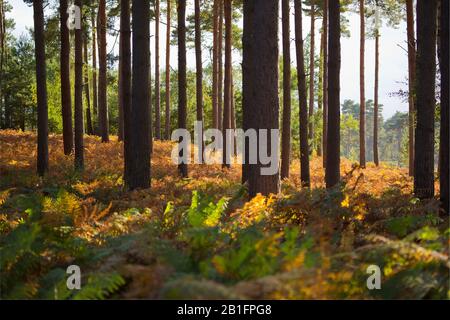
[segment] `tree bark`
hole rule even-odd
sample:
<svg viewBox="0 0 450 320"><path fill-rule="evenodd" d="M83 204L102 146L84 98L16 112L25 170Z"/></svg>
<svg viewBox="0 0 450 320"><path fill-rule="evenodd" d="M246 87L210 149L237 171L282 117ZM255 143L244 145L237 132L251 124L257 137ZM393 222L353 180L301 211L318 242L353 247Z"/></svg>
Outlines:
<svg viewBox="0 0 450 320"><path fill-rule="evenodd" d="M99 136L98 113L98 99L97 92L98 94L97 85L97 56L96 33L96 22L94 10L93 9L91 14L92 26L92 68L93 66L92 78L93 90L92 88L93 96L93 111L94 119L93 123L94 129L94 133Z"/></svg>
<svg viewBox="0 0 450 320"><path fill-rule="evenodd" d="M374 97L374 120L373 118L374 123L373 128L374 132L373 133L373 152L374 162L376 166L379 166L378 142L378 127L379 105L379 46L380 34L377 28L375 38L375 74Z"/></svg>
<svg viewBox="0 0 450 320"><path fill-rule="evenodd" d="M450 109L449 102L449 57L450 53L449 48L449 1L447 0L441 0L441 15L440 20L441 30L440 34L441 42L440 60L441 82L441 112L440 135L440 160L441 164L440 177L440 199L442 203L442 208L447 215L450 213L449 209L450 201L449 178L450 178L449 165L450 161L449 152L449 132L450 122L449 113Z"/></svg>
<svg viewBox="0 0 450 320"><path fill-rule="evenodd" d="M98 28L99 60L99 75L98 98L98 102L99 128L101 137L103 142L109 142L108 108L107 103L107 71L106 52L107 48L106 39L106 0L99 0L98 17Z"/></svg>
<svg viewBox="0 0 450 320"><path fill-rule="evenodd" d="M132 166L133 158L132 147L132 122L131 99L131 80L132 76L131 71L131 36L130 13L130 0L121 0L120 5L120 43L121 61L120 65L121 83L121 87L120 104L123 109L123 122L124 158L124 179L125 185L128 189L130 186L130 169Z"/></svg>
<svg viewBox="0 0 450 320"><path fill-rule="evenodd" d="M178 38L178 92L179 90L178 99L178 129L187 129L187 96L186 89L187 83L186 72L186 21L185 23L186 15L186 0L177 0ZM188 177L188 170L187 163L179 163L178 168L179 172L182 177ZM182 150L179 155L182 159L184 155Z"/></svg>
<svg viewBox="0 0 450 320"><path fill-rule="evenodd" d="M281 165L281 179L289 178L290 157L291 147L291 69L290 46L290 13L289 0L282 0L282 28L283 50L283 113L282 136Z"/></svg>
<svg viewBox="0 0 450 320"><path fill-rule="evenodd" d="M165 136L166 140L170 140L171 133L170 132L170 74L170 52L171 20L171 0L167 0L167 18L166 25L167 23L166 30L166 61L165 84Z"/></svg>
<svg viewBox="0 0 450 320"><path fill-rule="evenodd" d="M308 109L306 92L306 74L305 69L304 48L302 19L302 4L301 0L294 0L295 8L295 35L296 47L297 67L299 102L299 106L300 112L299 116L300 130L300 164L301 170L300 174L301 182L303 187L310 187L310 175L309 154L308 131Z"/></svg>
<svg viewBox="0 0 450 320"><path fill-rule="evenodd" d="M151 156L150 149L151 129L150 118L151 114L150 109L150 26L150 3L147 1L133 0L132 3L132 35L132 87L131 110L131 149L133 160L128 173L129 182L128 187L132 190L139 188L146 189L150 187L150 164Z"/></svg>
<svg viewBox="0 0 450 320"><path fill-rule="evenodd" d="M407 10L407 32L408 52L409 92L409 175L414 177L414 143L415 121L415 86L416 64L416 46L414 24L414 9L413 0L406 0Z"/></svg>
<svg viewBox="0 0 450 320"><path fill-rule="evenodd" d="M159 40L160 26L159 28L160 20L160 0L156 0L155 3L155 139L161 140L161 122L160 99L160 74L159 53Z"/></svg>
<svg viewBox="0 0 450 320"><path fill-rule="evenodd" d="M123 95L123 76L122 72L123 54L123 46L122 42L123 40L122 35L123 37L123 32L121 28L120 30L119 43L119 57L118 84L118 97L119 101L118 116L118 141L123 141L124 139L124 116Z"/></svg>
<svg viewBox="0 0 450 320"><path fill-rule="evenodd" d="M365 152L366 154L365 139L365 102L365 4L365 0L359 0L360 24L360 120L360 166L365 169L366 163L366 159Z"/></svg>
<svg viewBox="0 0 450 320"><path fill-rule="evenodd" d="M327 144L328 138L327 140L328 118L328 35L328 10L329 0L324 0L324 15L323 19L324 19L323 25L324 41L323 64L323 131L322 135L323 151L323 167L326 168L327 148Z"/></svg>
<svg viewBox="0 0 450 320"><path fill-rule="evenodd" d="M337 185L340 180L340 79L341 57L341 52L340 39L341 35L340 14L340 2L336 0L329 1L329 46L328 69L328 109L327 152L325 178L327 188L331 188Z"/></svg>
<svg viewBox="0 0 450 320"><path fill-rule="evenodd" d="M225 70L224 97L223 128L223 167L230 168L231 158L231 154L232 150L229 150L228 145L229 147L231 142L227 133L227 129L231 129L231 82L232 50L231 44L232 30L232 0L224 0L225 31Z"/></svg>
<svg viewBox="0 0 450 320"><path fill-rule="evenodd" d="M88 136L93 134L93 129L91 113L90 91L89 88L89 72L88 47L87 40L86 36L83 40L84 46L83 52L84 56L84 62L85 66L84 71L84 88L86 100L86 118L87 132Z"/></svg>
<svg viewBox="0 0 450 320"><path fill-rule="evenodd" d="M67 28L68 15L67 11L68 7L67 0L60 0L60 29L61 27L60 36L61 45L60 60L60 70L61 92L62 121L63 127L63 136L64 154L67 155L71 154L73 150L73 139L72 116L71 95L70 72L70 36L68 26Z"/></svg>
<svg viewBox="0 0 450 320"><path fill-rule="evenodd" d="M308 135L311 145L310 152L314 151L314 103L315 93L314 89L315 85L314 83L315 75L315 19L315 0L311 0L311 28L310 33L311 37L310 46L310 63L309 70L310 74L309 81L309 109L308 116L309 126Z"/></svg>
<svg viewBox="0 0 450 320"><path fill-rule="evenodd" d="M83 30L81 29L75 29L75 85L74 102L75 108L74 112L75 124L75 168L78 170L84 170L84 143L83 139L84 131L83 102L82 94L83 96ZM76 0L75 3L82 11L82 0Z"/></svg>
<svg viewBox="0 0 450 320"><path fill-rule="evenodd" d="M219 119L218 118L218 16L219 0L214 0L213 9L213 58L212 65L213 63L212 95L212 127L215 129L219 128L218 123Z"/></svg>
<svg viewBox="0 0 450 320"><path fill-rule="evenodd" d="M201 14L200 4L200 0L195 0L195 44L196 66L196 120L202 122L203 122L203 92L202 88L203 84L203 72L202 59L201 36L201 22L200 18ZM200 142L202 146L204 145L203 140L203 130L199 133L200 137ZM201 158L203 161L203 154L201 154Z"/></svg>
<svg viewBox="0 0 450 320"><path fill-rule="evenodd" d="M222 130L223 124L221 120L223 116L223 80L224 82L223 75L223 19L224 11L223 0L218 0L219 5L218 36L217 41L218 39L218 106L217 110L218 114L218 126L219 130Z"/></svg>
<svg viewBox="0 0 450 320"><path fill-rule="evenodd" d="M418 198L425 199L434 198L434 139L435 103L436 105L435 94L436 56L436 34L437 0L418 0L417 5L417 56L416 60L417 66L416 91L417 125L415 136L415 167L414 192Z"/></svg>
<svg viewBox="0 0 450 320"><path fill-rule="evenodd" d="M43 0L33 0L34 21L35 43L36 74L37 90L37 107L38 111L37 124L38 128L37 139L37 172L39 176L44 176L48 169L49 162L48 157L48 113L47 96L46 73L45 39L44 28L44 23Z"/></svg>
<svg viewBox="0 0 450 320"><path fill-rule="evenodd" d="M249 116L255 117L255 125L254 129L258 130L258 145L255 150L258 150L258 159L257 163L250 172L249 181L249 193L250 197L255 197L259 192L263 195L276 194L279 192L279 171L271 175L265 175L261 173L261 169L265 167L261 162L259 151L261 144L265 143L268 154L276 151L271 149L271 129L279 129L279 123L278 74L278 58L279 54L278 45L278 20L279 6L278 1L264 1L257 4L254 8L254 13L252 31L254 33L252 46L255 54L252 62L254 80L252 85L254 113ZM261 141L260 129L266 129L268 132L266 141Z"/></svg>

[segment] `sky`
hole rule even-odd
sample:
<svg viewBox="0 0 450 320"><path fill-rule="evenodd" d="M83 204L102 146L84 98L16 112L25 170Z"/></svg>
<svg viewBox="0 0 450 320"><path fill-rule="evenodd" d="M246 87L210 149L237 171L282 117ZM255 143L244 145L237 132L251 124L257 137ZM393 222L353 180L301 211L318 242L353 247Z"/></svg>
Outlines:
<svg viewBox="0 0 450 320"><path fill-rule="evenodd" d="M396 29L383 25L381 29L380 48L380 71L379 100L383 107L383 115L386 120L398 111L406 112L409 106L399 98L390 95L400 89L407 90L408 64L407 55L404 49L406 42L406 26L404 22ZM359 103L359 15L352 13L346 13L349 22L350 38L341 38L341 54L342 58L341 73L341 103L348 98ZM15 20L16 26L13 35L18 36L23 33L27 33L27 28L33 28L33 9L21 0L9 0L13 8L6 16ZM366 43L365 64L366 100L373 99L375 71L375 41L367 38ZM165 25L161 24L160 29L160 52L165 53ZM177 68L177 47L173 46L171 50L171 68ZM195 62L194 49L187 51L188 67L195 68ZM108 52L113 49L118 55L118 41L113 48L115 38L108 38ZM316 24L317 28L316 51L320 50L318 46L320 40L319 29L322 23L320 19ZM304 37L310 29L310 19L304 17ZM293 62L295 66L295 50L293 42L291 46ZM292 17L291 30L291 38L295 37ZM151 48L154 49L154 37L151 37ZM160 65L164 65L164 58L161 53ZM155 28L152 21L150 28L152 34ZM235 66L238 62L236 54L233 58ZM154 68L154 58L152 58L152 68Z"/></svg>

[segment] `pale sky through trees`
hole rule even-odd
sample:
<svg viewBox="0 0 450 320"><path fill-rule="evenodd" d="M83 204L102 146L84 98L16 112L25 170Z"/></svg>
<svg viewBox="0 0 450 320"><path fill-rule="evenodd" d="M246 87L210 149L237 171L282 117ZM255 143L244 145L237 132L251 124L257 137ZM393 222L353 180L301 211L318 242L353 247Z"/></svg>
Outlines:
<svg viewBox="0 0 450 320"><path fill-rule="evenodd" d="M383 115L385 119L400 111L404 112L408 110L408 104L398 97L393 97L389 95L402 89L407 91L408 64L406 51L402 48L406 48L406 25L403 21L397 29L391 28L383 25L381 29L380 48L380 86L379 90L380 102L383 106ZM341 78L341 102L348 99L359 101L359 18L358 14L347 12L346 16L349 21L349 29L351 33L351 38L341 38L342 57ZM18 36L26 32L26 28L31 28L33 24L33 10L21 0L9 0L13 8L11 13L7 13L7 18L13 18L16 24L14 35ZM374 73L374 53L375 41L371 39L366 39L366 99L373 99ZM160 62L164 62L165 42L165 24L160 27L161 32L160 39ZM195 60L194 49L189 49L187 55L189 69L195 69ZM177 68L177 46L172 46L171 51L171 68ZM292 65L295 66L295 43L291 41ZM306 18L304 22L305 34L309 33L310 19ZM320 33L316 31L316 52L319 52ZM108 41L108 52L110 51L115 39L110 37ZM293 15L291 21L291 38L294 39ZM151 37L151 51L153 54L154 44L154 37ZM119 49L117 40L114 50L117 55ZM203 59L208 60L210 55L205 52ZM281 46L281 24L280 27L280 54L282 53ZM318 31L321 26L321 20L316 24ZM193 6L187 10L187 15L191 14ZM154 31L154 23L151 23L151 35ZM234 66L240 62L234 57ZM171 27L175 27L175 16ZM152 70L154 67L154 59L152 58ZM120 19L116 19L117 27ZM163 2L162 7L166 5Z"/></svg>

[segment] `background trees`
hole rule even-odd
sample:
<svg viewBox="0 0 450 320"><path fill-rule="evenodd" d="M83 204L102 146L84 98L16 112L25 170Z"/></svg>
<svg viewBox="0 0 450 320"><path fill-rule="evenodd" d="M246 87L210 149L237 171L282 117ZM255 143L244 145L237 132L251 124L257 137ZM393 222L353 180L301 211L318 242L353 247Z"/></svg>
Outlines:
<svg viewBox="0 0 450 320"><path fill-rule="evenodd" d="M106 32L107 25L106 16L106 0L99 0L97 24L98 36L99 65L98 94L98 103L99 129L101 137L103 142L108 142L109 140L108 109L107 100L107 64L106 57L107 53Z"/></svg>

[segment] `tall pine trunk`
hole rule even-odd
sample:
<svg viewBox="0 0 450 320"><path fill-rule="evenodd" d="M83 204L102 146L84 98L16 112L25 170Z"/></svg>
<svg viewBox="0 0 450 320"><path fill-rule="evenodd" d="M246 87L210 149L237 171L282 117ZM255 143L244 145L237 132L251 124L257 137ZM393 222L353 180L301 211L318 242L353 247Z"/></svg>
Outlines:
<svg viewBox="0 0 450 320"><path fill-rule="evenodd" d="M63 136L64 154L67 155L71 154L73 150L73 137L72 116L71 95L70 72L70 33L67 26L68 16L67 10L68 8L67 0L60 0L60 29L61 27L60 36L61 45L60 60L60 70L61 92L62 121L63 127Z"/></svg>
<svg viewBox="0 0 450 320"><path fill-rule="evenodd" d="M283 106L282 139L281 162L281 179L288 178L289 175L291 144L291 69L290 46L290 13L289 0L282 0L282 28L283 50Z"/></svg>
<svg viewBox="0 0 450 320"><path fill-rule="evenodd" d="M310 62L309 71L310 75L309 80L309 108L308 117L309 125L308 136L311 143L310 153L314 148L314 114L315 82L314 84L315 76L315 0L311 0L311 27L310 34L311 38L310 43Z"/></svg>
<svg viewBox="0 0 450 320"><path fill-rule="evenodd" d="M436 59L436 34L437 0L418 0L417 5L417 56L416 61L417 65L416 92L417 125L415 133L415 161L414 192L418 198L424 199L433 198L435 190L434 185L434 138L435 104L436 106L435 93Z"/></svg>
<svg viewBox="0 0 450 320"><path fill-rule="evenodd" d="M201 36L201 18L200 0L195 0L195 44L196 66L196 120L202 122L203 122L203 92L202 88L203 82L203 72L202 59ZM199 142L202 146L203 151L203 129L198 133L199 135ZM202 162L203 158L203 152L200 155Z"/></svg>
<svg viewBox="0 0 450 320"><path fill-rule="evenodd" d="M48 158L48 111L47 96L46 73L45 39L44 30L44 23L43 0L35 0L33 3L34 21L35 43L36 76L37 88L37 120L38 134L37 141L37 172L39 176L43 176L48 170L49 161Z"/></svg>
<svg viewBox="0 0 450 320"><path fill-rule="evenodd" d="M218 123L219 120L218 115L218 24L218 20L219 0L214 0L213 9L213 57L212 62L213 66L212 90L212 127L216 129L219 128Z"/></svg>
<svg viewBox="0 0 450 320"><path fill-rule="evenodd" d="M415 118L415 94L416 60L416 43L415 39L414 18L414 7L413 0L406 0L407 22L407 31L408 53L408 64L409 101L409 122L408 126L409 130L409 153L409 175L412 176L414 175L414 155L415 151L414 148Z"/></svg>
<svg viewBox="0 0 450 320"><path fill-rule="evenodd" d="M337 0L329 0L329 45L328 68L328 110L327 151L325 177L327 188L331 188L337 185L340 180L340 79L341 57L341 51L340 40L341 36L340 13L340 2Z"/></svg>
<svg viewBox="0 0 450 320"><path fill-rule="evenodd" d="M366 164L366 160L365 133L365 126L366 128L365 117L366 112L365 109L365 4L365 0L359 0L360 26L360 120L359 132L360 140L360 166L365 168Z"/></svg>
<svg viewBox="0 0 450 320"><path fill-rule="evenodd" d="M75 72L74 103L75 107L74 111L75 125L75 168L78 170L84 170L84 143L83 139L84 131L83 102L83 30L81 29L75 29ZM81 8L82 8L82 0L76 0L74 4Z"/></svg>
<svg viewBox="0 0 450 320"><path fill-rule="evenodd" d="M118 97L119 101L118 116L118 141L123 141L124 139L124 117L123 94L123 76L122 72L123 54L122 49L123 51L123 43L122 45L123 38L123 34L122 29L120 29L119 42L119 62L118 69L119 67L118 74Z"/></svg>
<svg viewBox="0 0 450 320"><path fill-rule="evenodd" d="M159 27L160 21L160 0L156 0L155 3L155 139L161 140L161 122L160 99L160 72L159 55L159 51L160 25Z"/></svg>
<svg viewBox="0 0 450 320"><path fill-rule="evenodd" d="M323 25L324 41L323 64L323 131L322 135L323 151L323 167L326 168L327 148L327 144L328 138L327 140L328 120L328 36L329 38L328 32L329 28L328 27L328 10L329 0L324 0L324 8Z"/></svg>
<svg viewBox="0 0 450 320"><path fill-rule="evenodd" d="M98 97L97 92L98 94L97 85L97 56L96 33L96 24L95 13L93 9L91 15L92 29L92 69L93 67L92 76L92 84L93 90L92 88L93 96L93 113L94 117L93 124L94 133L99 136L98 115Z"/></svg>
<svg viewBox="0 0 450 320"><path fill-rule="evenodd" d="M439 57L440 57L441 85L441 112L440 135L440 161L441 165L440 172L440 198L444 212L448 215L450 213L449 209L450 201L449 178L450 178L449 165L450 160L449 153L449 132L450 122L449 113L450 109L449 102L449 54L450 56L449 47L449 0L441 0L441 15L440 20L441 30L440 35L441 49Z"/></svg>
<svg viewBox="0 0 450 320"><path fill-rule="evenodd" d="M109 142L109 134L107 96L107 58L106 27L106 0L99 0L98 17L98 34L99 56L99 74L98 97L98 102L99 128L100 134L103 142Z"/></svg>
<svg viewBox="0 0 450 320"><path fill-rule="evenodd" d="M166 32L166 56L165 87L165 136L166 140L170 140L170 113L171 109L170 104L170 47L171 25L171 0L167 0L167 9Z"/></svg>
<svg viewBox="0 0 450 320"><path fill-rule="evenodd" d="M186 72L187 67L186 62L186 21L185 23L186 15L186 0L177 0L178 38L178 108L178 129L187 129L187 94L186 90L187 84ZM188 177L188 170L187 163L182 162L178 166L179 173L183 177ZM185 156L181 150L179 155L182 159Z"/></svg>
<svg viewBox="0 0 450 320"><path fill-rule="evenodd" d="M231 142L231 136L227 133L227 129L231 129L231 80L232 50L231 46L232 28L232 0L224 0L225 31L225 64L224 103L223 122L222 126L223 130L223 166L229 168L231 161L231 153L233 151L228 148Z"/></svg>
<svg viewBox="0 0 450 320"><path fill-rule="evenodd" d="M133 160L128 172L129 186L131 190L139 188L145 189L150 187L150 159L151 154L150 151L151 128L150 119L150 59L150 3L147 1L133 0L132 3L132 35L132 87L131 110L131 151Z"/></svg>
<svg viewBox="0 0 450 320"><path fill-rule="evenodd" d="M222 130L223 124L222 120L223 114L223 80L224 82L223 75L223 21L224 9L223 0L218 0L219 5L218 32L217 40L218 42L218 100L218 126L219 130Z"/></svg>
<svg viewBox="0 0 450 320"><path fill-rule="evenodd" d="M83 51L84 57L84 67L85 65L84 72L84 88L86 100L86 118L87 132L88 136L93 134L93 129L91 113L91 102L90 98L89 81L89 69L88 50L88 46L87 39L88 38L84 37L84 47Z"/></svg>
<svg viewBox="0 0 450 320"><path fill-rule="evenodd" d="M380 32L378 22L379 17L376 15L375 28L375 74L374 97L374 115L373 122L374 120L373 129L373 155L375 166L379 166L378 142L378 128L379 106L379 52ZM378 0L376 0L377 11L378 9Z"/></svg>
<svg viewBox="0 0 450 320"><path fill-rule="evenodd" d="M306 187L310 187L310 173L309 154L308 131L308 110L306 90L306 74L305 69L304 48L302 19L302 4L301 0L294 0L295 10L295 35L296 47L297 69L298 82L299 104L300 114L299 112L300 134L300 168L301 170L300 175L302 186Z"/></svg>
<svg viewBox="0 0 450 320"><path fill-rule="evenodd" d="M121 87L120 104L123 110L123 129L124 151L124 179L126 187L130 188L130 175L129 175L133 160L133 155L131 146L132 132L131 94L131 36L130 13L130 0L121 0L120 5L120 51L121 55L120 60L120 69L121 81L120 83Z"/></svg>

